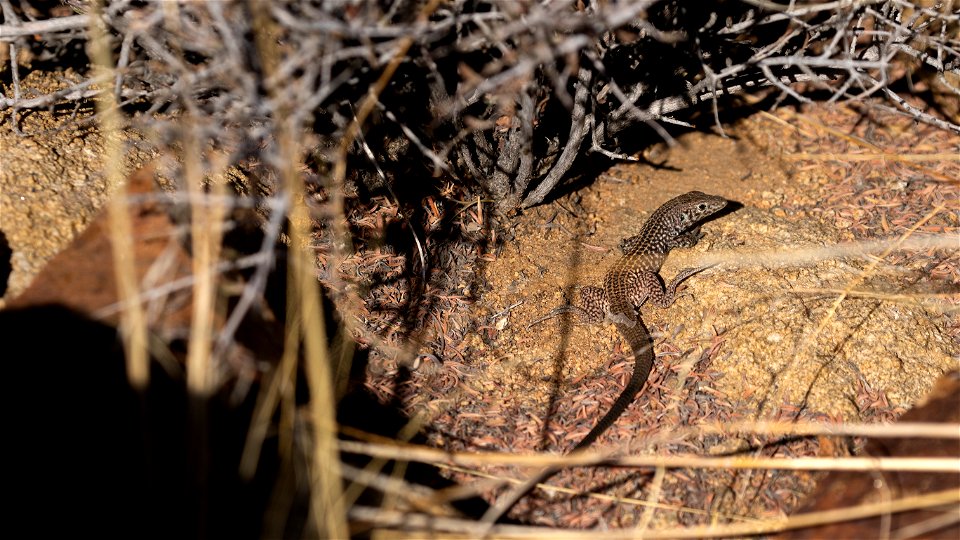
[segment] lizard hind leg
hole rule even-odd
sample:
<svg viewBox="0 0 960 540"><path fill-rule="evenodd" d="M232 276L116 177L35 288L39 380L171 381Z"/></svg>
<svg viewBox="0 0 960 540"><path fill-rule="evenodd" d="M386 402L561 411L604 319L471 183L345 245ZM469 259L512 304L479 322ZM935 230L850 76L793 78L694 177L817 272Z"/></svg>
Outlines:
<svg viewBox="0 0 960 540"><path fill-rule="evenodd" d="M587 322L594 323L598 323L603 321L609 308L609 302L605 291L602 287L590 286L586 286L581 288L579 292L581 304L582 315Z"/></svg>
<svg viewBox="0 0 960 540"><path fill-rule="evenodd" d="M588 303L584 307L568 304L562 305L552 310L545 315L533 321L527 325L528 329L544 321L558 316L565 313L573 313L577 316L578 322L585 323L596 323L601 321L603 317L602 312L600 316L596 315L593 303ZM583 299L583 292L581 289L581 299ZM600 309L604 308L600 303ZM602 288L599 293L603 293Z"/></svg>
<svg viewBox="0 0 960 540"><path fill-rule="evenodd" d="M531 322L527 326L528 329L542 322L556 317L564 313L573 313L577 314L582 318L587 316L583 313L583 309L575 305L566 304L557 307L541 317Z"/></svg>

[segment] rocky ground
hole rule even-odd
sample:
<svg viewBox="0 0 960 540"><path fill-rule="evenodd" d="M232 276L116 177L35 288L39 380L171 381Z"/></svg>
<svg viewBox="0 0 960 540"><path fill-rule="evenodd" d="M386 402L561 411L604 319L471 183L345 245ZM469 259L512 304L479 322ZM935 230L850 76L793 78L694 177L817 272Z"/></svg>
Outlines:
<svg viewBox="0 0 960 540"><path fill-rule="evenodd" d="M560 317L529 328L527 324L575 296L576 287L596 283L617 253L618 240L634 233L647 215L669 197L694 189L725 196L738 207L707 224L700 245L672 253L662 275L709 260L722 263L690 280L681 297L670 309L643 308L642 317L655 332L658 364L641 396L597 444L598 449L669 453L746 451L765 456L845 455L858 445L825 447L820 439L787 440L753 435L697 435L697 425L766 419L866 422L893 420L928 393L938 377L959 365L960 329L957 314L960 255L948 242L960 233L959 137L862 105L758 113L719 134L693 133L678 138L679 145L648 148L640 162L615 165L579 190L524 213L497 231L482 217L483 205L462 208L464 237L499 234L498 240L481 242L444 262L447 281L432 280L422 294L433 301L413 318L426 334L415 343L426 363L398 385L396 360L387 355L371 355L365 387L382 400L423 421L432 443L448 449L563 452L584 434L617 396L630 371L625 345L612 325L580 326ZM20 111L16 123L26 135L14 134L8 111L1 114L0 229L11 250L4 300L15 298L47 263L90 223L108 196L100 170L101 135L91 126L67 122L70 112ZM705 523L711 515L732 522L784 515L797 507L813 484L813 475L800 473L677 470L663 478L653 525ZM617 504L600 498L531 496L512 516L523 521L561 526L628 526L638 523L652 484L650 474L612 469L576 469L552 480L621 497ZM354 335L365 346L387 333L386 342L402 341L378 315L403 304L407 290L380 284L359 308L367 324ZM406 254L372 249L360 253L342 271L362 276L365 265L386 267L389 275L404 271ZM449 469L449 476L469 484L479 477L520 476L515 469L491 468L484 470ZM359 217L378 227L398 218L387 198ZM129 171L151 159L127 133ZM896 249L896 241L939 241L931 248ZM482 490L489 498L496 492L491 483ZM57 85L53 78L30 85Z"/></svg>

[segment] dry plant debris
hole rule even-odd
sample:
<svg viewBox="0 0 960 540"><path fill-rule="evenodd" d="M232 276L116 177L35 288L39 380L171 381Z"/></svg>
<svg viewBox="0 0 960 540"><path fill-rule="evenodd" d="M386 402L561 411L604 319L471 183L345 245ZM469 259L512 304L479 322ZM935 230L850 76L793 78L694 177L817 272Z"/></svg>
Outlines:
<svg viewBox="0 0 960 540"><path fill-rule="evenodd" d="M629 371L613 328L572 328L563 321L524 331L524 323L570 297L576 285L594 282L619 239L673 190L702 189L744 203L744 209L710 225L705 244L672 258L671 264L718 254L730 263L693 281L671 311L644 313L658 330L658 366L642 396L603 441L628 451L772 456L845 455L858 445L807 437L672 435L678 428L761 417L823 421L892 420L957 359L957 250L943 242L927 249L904 249L873 259L844 253L776 264L804 246L912 235L949 240L957 235L956 105L958 63L957 18L952 2L930 6L901 0L780 6L761 1L719 2L714 11L690 10L678 1L621 3L440 1L353 4L297 2L107 2L68 1L77 14L44 2L0 0L2 61L7 71L0 106L17 142L45 134L49 126L35 124L48 106L71 127L91 98L115 92L153 150L160 150L168 178L187 178L186 194L226 164L246 163L266 169L241 204L264 204L266 237L279 237L286 210L306 200L314 221L306 246L317 254L318 272L352 337L371 350L365 384L379 398L425 424L434 444L452 449L564 450L609 403ZM517 518L559 526L686 524L767 519L790 512L810 486L811 474L694 468L667 472L577 469L557 479L647 501L646 505L590 498L530 499ZM660 123L710 124L679 112L706 103L717 128L761 144L738 144L696 134L681 139L688 148L648 149L644 157L658 166L619 165L582 192L533 209L510 225L493 219L556 197L586 157L633 161L635 127L642 125L676 143ZM846 100L845 106L780 110L727 129L720 115L743 108L727 96L771 86L783 101ZM107 77L82 63L90 25L106 30L117 53L117 69ZM74 200L59 197L50 209L81 208L81 220L55 220L49 230L81 228L104 193L101 185ZM56 177L60 149L92 151L76 140L38 144L42 163L26 164ZM80 71L56 64L64 84L48 85L21 68L39 69L51 60L76 59ZM0 222L21 258L33 218ZM469 486L474 474L516 475L506 468L454 473ZM319 420L316 392L310 413L296 412L298 427ZM201 145L205 160L191 172L184 152ZM311 132L292 153L283 143L305 127ZM928 101L914 100L898 81L933 95ZM273 264L273 244L264 247L257 271ZM744 254L764 247L769 264L757 264ZM289 194L290 176L309 186ZM22 178L6 176L1 187L21 186ZM279 181L306 154L306 165Z"/></svg>
<svg viewBox="0 0 960 540"><path fill-rule="evenodd" d="M659 151L660 169L620 165L603 175L595 186L519 219L498 258L486 266L476 333L468 336L465 362L459 358L431 376L415 374L403 391L411 414L423 413L432 423L432 441L443 448L562 452L582 436L616 396L631 371L614 327L583 327L552 321L527 331L525 324L571 296L575 285L595 282L616 252L614 246L648 210L672 195L660 185L678 192L697 188L726 194L746 207L704 227L707 237L693 250L672 253L663 275L712 255L732 265L699 275L669 310L646 309L644 314L662 334L656 345L659 360L643 393L600 443L609 448L632 453L742 453L765 456L846 456L862 447L863 439L837 443L828 439L715 435L669 440L669 432L711 421L732 422L759 418L826 422L891 422L925 394L939 375L957 366L956 303L958 253L945 239L958 235L956 183L941 181L957 167L950 157L928 161L836 160L833 168L855 167L827 180L830 169L797 164L789 155L799 148L830 156L830 139L807 141L813 129L838 115L856 118L856 109L825 107L750 119L731 132L743 138L739 144L699 135L688 135L683 148ZM524 522L563 527L636 527L655 485L657 509L650 524L660 527L762 519L786 515L797 507L814 484L816 475L802 472L688 470L670 471L657 483L654 472L576 468L555 477L551 484L615 498L562 494L529 496L512 514ZM857 257L855 239L888 239L887 246L906 233L939 238L939 248L896 250L860 283L859 276L878 256ZM915 134L886 117L860 121L897 136L874 143L890 156L916 144ZM451 471L459 482L518 476L515 468ZM807 261L777 260L780 254L814 248ZM834 312L830 305L850 281L858 284ZM957 147L957 138L931 129L937 144ZM370 385L386 399L390 373ZM861 208L859 226L843 218Z"/></svg>

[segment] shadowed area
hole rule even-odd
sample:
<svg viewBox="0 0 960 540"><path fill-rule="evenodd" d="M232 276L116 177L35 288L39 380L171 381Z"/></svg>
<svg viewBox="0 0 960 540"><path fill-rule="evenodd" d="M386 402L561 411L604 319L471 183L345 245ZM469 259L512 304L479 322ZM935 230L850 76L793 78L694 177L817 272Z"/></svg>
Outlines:
<svg viewBox="0 0 960 540"><path fill-rule="evenodd" d="M0 312L0 341L7 345L6 405L10 457L4 472L8 493L12 494L7 523L8 530L31 531L50 537L95 530L99 536L173 538L192 532L219 531L235 538L258 538L262 511L270 484L265 482L277 468L276 457L264 451L257 477L246 483L236 473L253 399L231 407L221 395L210 399L205 410L209 431L207 456L196 456L190 426L190 405L184 384L153 363L149 390L139 393L127 384L122 346L115 329L60 306L45 306ZM198 490L199 477L208 485Z"/></svg>

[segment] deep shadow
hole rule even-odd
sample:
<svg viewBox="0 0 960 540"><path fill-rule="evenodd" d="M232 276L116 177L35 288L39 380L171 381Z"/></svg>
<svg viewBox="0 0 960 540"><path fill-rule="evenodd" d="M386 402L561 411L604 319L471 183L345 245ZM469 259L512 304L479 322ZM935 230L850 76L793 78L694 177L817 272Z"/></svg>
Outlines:
<svg viewBox="0 0 960 540"><path fill-rule="evenodd" d="M591 141L584 142L583 152L574 163L562 182L545 198L543 204L547 204L591 185L611 167L620 162L599 153L585 151ZM655 145L664 143L663 136L645 124L639 123L621 131L617 136L620 154L636 157L640 163L647 165L657 170L676 170L673 166L651 161L643 155L643 150ZM690 128L662 122L657 122L670 136L679 141L682 135L693 132L700 132L735 138L728 133L724 135L719 134L713 110L713 102L704 102L671 114L671 118L691 124ZM771 109L779 97L778 92L769 92L758 104L746 105L738 96L722 96L718 98L717 104L718 115L722 125L730 125L747 118L759 111Z"/></svg>
<svg viewBox="0 0 960 540"><path fill-rule="evenodd" d="M47 537L65 537L88 531L104 538L259 538L280 477L303 484L297 470L281 466L275 436L266 439L255 477L247 482L238 475L240 456L258 389L254 388L241 403L231 404L226 391L207 400L204 412L208 429L202 442L191 427L191 399L182 380L169 374L154 361L148 390L137 392L127 382L122 345L115 329L57 305L0 312L0 338L6 346L6 407L10 454L4 473L8 493L15 494L8 508L7 531L31 531ZM393 404L381 405L357 380L338 408L339 421L366 431L392 437L410 420ZM285 517L284 536L301 536L307 528L308 489L293 494ZM412 464L405 473L408 480L437 488L453 485L430 466ZM475 499L457 503L467 514L480 515L486 507ZM362 504L376 504L380 497L370 490L361 497ZM370 459L345 455L347 462L364 467ZM298 401L306 400L305 388L299 389ZM409 375L404 373L396 382L400 387Z"/></svg>
<svg viewBox="0 0 960 540"><path fill-rule="evenodd" d="M341 425L354 427L360 430L391 438L395 437L410 421L409 417L400 412L401 403L397 400L385 407L370 393L358 385L354 385L352 390L339 403L337 420ZM440 476L434 467L422 463L412 462L407 464L404 478L408 481L437 490L456 486L454 482ZM488 508L487 503L477 496L452 502L454 507L468 516L479 518ZM365 506L378 506L382 499L379 492L367 488L361 495L358 504ZM371 459L365 456L343 455L344 462L359 468L368 466ZM395 381L394 388L398 390L408 381L411 375L407 369L401 367L400 372ZM380 471L387 474L391 473L397 465L393 460L384 465ZM410 442L426 445L426 438L421 434L417 434Z"/></svg>
<svg viewBox="0 0 960 540"><path fill-rule="evenodd" d="M6 294L8 288L10 276L12 272L12 258L13 252L4 233L0 230L0 298Z"/></svg>
<svg viewBox="0 0 960 540"><path fill-rule="evenodd" d="M45 306L0 312L0 338L6 347L7 387L5 395L10 454L5 473L8 492L16 495L7 511L9 531L28 531L47 537L66 537L89 531L99 537L184 538L211 536L214 532L235 538L258 538L262 513L255 510L265 505L276 456L264 451L257 477L246 483L237 476L237 463L252 406L252 398L231 407L221 395L207 401L205 414L208 421L208 454L201 460L190 459L195 447L189 430L188 397L183 381L172 377L154 361L149 388L138 392L127 383L122 346L115 329L59 306ZM205 490L197 491L197 478L205 478ZM198 500L197 493L206 493L204 500Z"/></svg>

